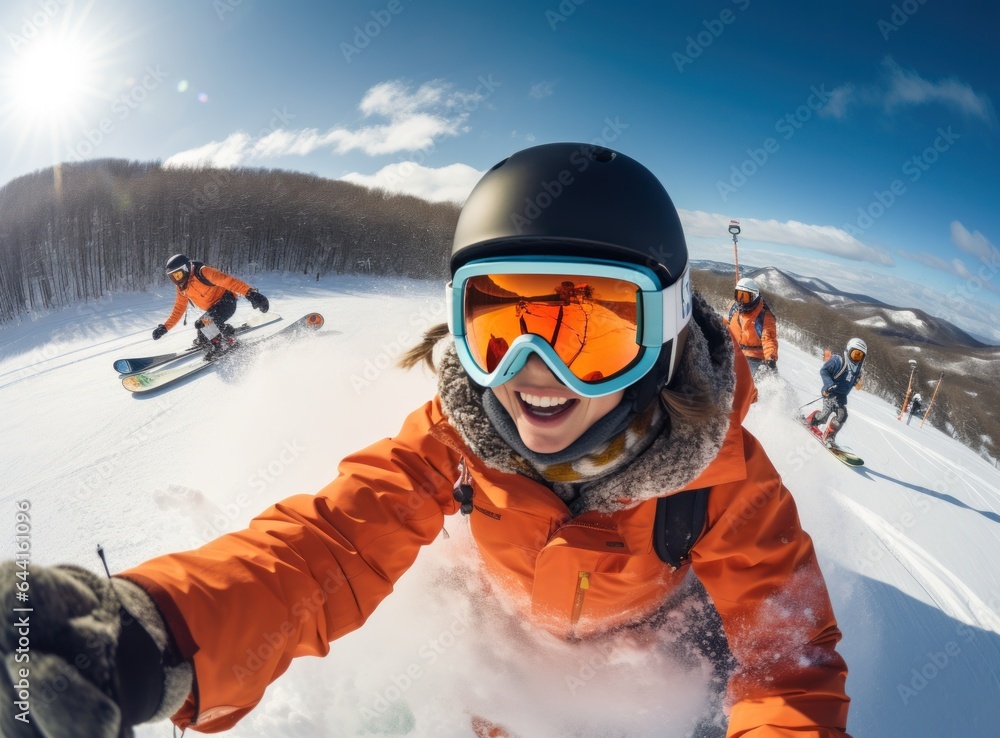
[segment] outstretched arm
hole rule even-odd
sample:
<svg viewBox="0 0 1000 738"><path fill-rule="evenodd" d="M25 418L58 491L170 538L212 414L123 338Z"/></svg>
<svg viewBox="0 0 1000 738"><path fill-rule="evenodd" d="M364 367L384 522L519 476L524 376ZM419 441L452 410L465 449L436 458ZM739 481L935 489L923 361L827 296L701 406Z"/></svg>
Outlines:
<svg viewBox="0 0 1000 738"><path fill-rule="evenodd" d="M444 516L458 510L451 493L458 456L427 432L442 417L436 401L410 415L398 437L384 440L343 460L339 477L319 493L288 498L255 518L246 530L226 535L196 550L157 558L121 574L151 593L183 657L193 662L196 690L173 719L179 726L211 731L229 728L258 703L267 685L283 673L294 656L327 654L329 642L361 626L416 558L419 548L433 541L443 528Z"/></svg>

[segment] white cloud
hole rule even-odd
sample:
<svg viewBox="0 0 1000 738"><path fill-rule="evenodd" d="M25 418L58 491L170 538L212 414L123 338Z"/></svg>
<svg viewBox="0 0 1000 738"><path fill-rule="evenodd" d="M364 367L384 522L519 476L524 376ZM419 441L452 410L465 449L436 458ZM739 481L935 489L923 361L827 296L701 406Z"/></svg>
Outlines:
<svg viewBox="0 0 1000 738"><path fill-rule="evenodd" d="M835 89L822 113L831 117L844 118L850 106L880 107L887 113L892 113L900 108L923 105L939 104L955 109L968 116L992 123L995 117L992 103L987 96L974 91L970 85L953 78L934 82L924 79L916 71L904 69L891 57L885 57L882 62L880 77L875 83L868 85L845 84Z"/></svg>
<svg viewBox="0 0 1000 738"><path fill-rule="evenodd" d="M936 271L953 275L965 281L969 291L984 289L1000 296L1000 287L997 283L1000 278L1000 252L979 232L969 233L959 221L953 221L951 225L953 242L963 251L977 257L982 263L970 270L964 261L958 258L947 260L925 252L913 254L900 250L899 256L915 261Z"/></svg>
<svg viewBox="0 0 1000 738"><path fill-rule="evenodd" d="M183 152L169 158L164 162L164 166L183 167L199 167L232 168L243 164L246 152L251 144L251 137L243 132L236 132L220 142L213 141L200 147Z"/></svg>
<svg viewBox="0 0 1000 738"><path fill-rule="evenodd" d="M384 167L372 175L350 173L342 177L343 180L373 188L380 188L395 193L412 195L435 202L450 201L463 203L483 173L464 164L454 164L439 168L429 168L411 161L394 163Z"/></svg>
<svg viewBox="0 0 1000 738"><path fill-rule="evenodd" d="M964 252L968 253L989 264L997 264L998 250L980 231L969 232L960 221L953 221L950 227L952 242Z"/></svg>
<svg viewBox="0 0 1000 738"><path fill-rule="evenodd" d="M781 222L774 220L739 219L743 230L741 237L755 241L790 245L821 252L853 260L888 266L894 265L893 257L888 251L866 245L838 227L811 225L793 221ZM678 210L686 235L714 238L727 234L730 216L698 211Z"/></svg>
<svg viewBox="0 0 1000 738"><path fill-rule="evenodd" d="M357 150L372 156L431 149L439 138L457 136L465 131L465 123L469 115L485 98L480 94L453 90L448 83L438 80L421 85L416 91L399 81L384 82L371 87L358 104L364 118L384 118L388 120L352 129L340 127L322 131L315 129L278 129L254 139L244 132L233 133L221 142L212 142L170 157L164 162L164 166L193 167L234 167L257 161L290 155L305 156L323 148L339 154Z"/></svg>

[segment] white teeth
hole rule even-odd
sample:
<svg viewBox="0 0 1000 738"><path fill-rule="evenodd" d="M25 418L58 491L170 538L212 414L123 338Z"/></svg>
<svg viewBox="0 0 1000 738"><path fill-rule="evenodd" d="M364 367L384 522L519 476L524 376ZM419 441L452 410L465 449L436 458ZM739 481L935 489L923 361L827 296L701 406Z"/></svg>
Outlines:
<svg viewBox="0 0 1000 738"><path fill-rule="evenodd" d="M559 397L543 397L531 395L523 393L518 393L521 399L526 403L535 407L546 408L565 404L569 398Z"/></svg>

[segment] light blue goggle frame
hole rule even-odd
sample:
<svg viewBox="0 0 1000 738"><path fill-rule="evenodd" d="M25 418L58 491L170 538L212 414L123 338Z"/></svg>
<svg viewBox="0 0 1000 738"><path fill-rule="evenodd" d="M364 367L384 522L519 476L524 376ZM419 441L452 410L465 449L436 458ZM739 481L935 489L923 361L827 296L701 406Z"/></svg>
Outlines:
<svg viewBox="0 0 1000 738"><path fill-rule="evenodd" d="M590 398L608 395L634 384L653 368L660 356L664 343L670 341L671 367L676 364L677 336L688 323L693 312L689 271L687 266L680 278L667 288L660 288L659 281L651 269L638 265L592 259L550 257L543 259L528 257L511 257L475 261L460 267L446 288L448 327L454 339L459 359L471 379L481 386L496 387L508 381L521 370L532 353L538 355L558 379L576 394ZM576 377L544 337L525 333L514 340L494 371L488 373L479 368L469 348L464 317L464 296L466 283L471 278L488 274L568 275L617 279L634 283L639 287L637 311L639 343L643 348L634 364L624 372L597 382L586 382Z"/></svg>

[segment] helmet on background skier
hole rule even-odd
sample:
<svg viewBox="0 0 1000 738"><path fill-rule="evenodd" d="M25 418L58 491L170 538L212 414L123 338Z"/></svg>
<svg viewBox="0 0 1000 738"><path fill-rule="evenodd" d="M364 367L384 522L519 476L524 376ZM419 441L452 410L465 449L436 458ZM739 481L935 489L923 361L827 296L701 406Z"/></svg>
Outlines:
<svg viewBox="0 0 1000 738"><path fill-rule="evenodd" d="M760 291L756 282L750 278L741 278L737 283L734 290L734 298L738 311L743 312L751 310L755 308L759 302L760 296Z"/></svg>
<svg viewBox="0 0 1000 738"><path fill-rule="evenodd" d="M865 341L856 337L849 340L845 349L845 359L853 363L859 363L864 360L867 355L868 350Z"/></svg>
<svg viewBox="0 0 1000 738"><path fill-rule="evenodd" d="M553 143L522 150L494 165L480 180L464 204L457 223L450 262L449 324L464 369L477 384L495 388L518 373L532 353L540 357L557 377L577 394L594 398L643 382L646 395L670 382L678 365L692 311L686 242L676 209L661 183L646 167L625 155L593 144Z"/></svg>
<svg viewBox="0 0 1000 738"><path fill-rule="evenodd" d="M165 271L175 285L183 287L189 279L191 272L191 260L185 254L175 254L168 259L165 266Z"/></svg>

